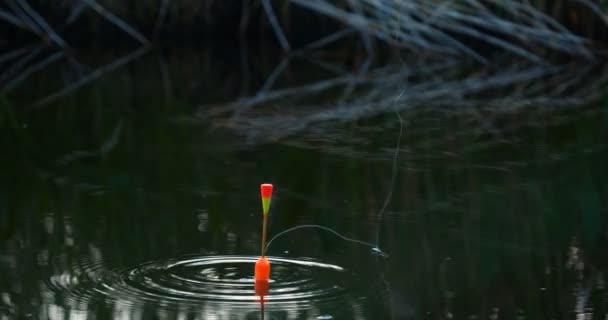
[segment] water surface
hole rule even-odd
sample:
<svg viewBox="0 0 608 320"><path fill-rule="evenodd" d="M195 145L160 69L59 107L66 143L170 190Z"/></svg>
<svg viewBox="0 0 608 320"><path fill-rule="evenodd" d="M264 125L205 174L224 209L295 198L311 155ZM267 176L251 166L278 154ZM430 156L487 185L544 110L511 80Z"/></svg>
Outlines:
<svg viewBox="0 0 608 320"><path fill-rule="evenodd" d="M349 122L315 124L303 131L268 142L252 143L226 126L211 126L195 116L196 98L186 86L174 86L169 96L163 81L136 82L149 73L150 60L144 59L44 108L29 112L19 109L37 99L18 91L2 102L0 206L0 315L7 319L257 319L263 315L268 319L517 319L605 318L608 306L605 291L607 212L608 117L605 102L599 99L587 105L537 112L525 109L497 118L494 130L483 129L470 113L442 112L430 108L402 114L406 121L399 149L395 149L400 123L393 112ZM347 236L377 245L386 255L320 230L302 229L285 235L274 241L269 253L273 260L271 293L263 307L253 295L252 267L259 250L261 224L259 183L275 183L269 230L271 236L299 224L320 224ZM42 97L48 92L44 82L31 96ZM215 85L192 83L197 90Z"/></svg>

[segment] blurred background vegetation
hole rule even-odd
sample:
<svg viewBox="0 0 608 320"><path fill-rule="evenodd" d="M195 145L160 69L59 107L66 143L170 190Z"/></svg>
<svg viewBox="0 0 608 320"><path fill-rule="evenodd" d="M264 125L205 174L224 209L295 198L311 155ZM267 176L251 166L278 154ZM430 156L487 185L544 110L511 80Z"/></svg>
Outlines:
<svg viewBox="0 0 608 320"><path fill-rule="evenodd" d="M212 104L213 115L239 115L238 120L258 122L241 113L260 103L268 104L286 98L300 105L311 104L300 99L313 96L338 97L329 103L335 107L357 104L360 108L364 100L377 102L379 97L397 97L410 80L417 84L407 89L415 99L440 105L441 101L470 105L475 103L470 95L483 95L497 88L509 88L514 92L500 94L521 102L546 99L560 103L584 103L595 97L604 77L594 67L606 58L607 4L603 1L586 0L568 1L431 1L365 0L331 1L322 0L190 1L183 0L121 1L75 0L71 1L7 0L0 5L0 67L0 94L12 99L26 96L26 108L42 107L68 95L152 51L160 57L152 68L159 70L164 93L188 99L189 104ZM198 76L190 66L218 65L223 98L215 101L195 99L202 86L213 87L208 78L191 79ZM59 80L39 86L35 82L51 74ZM387 108L374 106L380 113ZM445 96L458 91L458 97ZM537 87L530 83L548 83ZM197 48L205 47L201 56Z"/></svg>
<svg viewBox="0 0 608 320"><path fill-rule="evenodd" d="M384 41L429 49L438 44L439 37L452 37L461 41L485 38L513 42L539 41L545 35L569 32L589 41L589 45L602 44L606 39L606 19L607 4L602 0L559 1L487 1L477 0L455 1L409 1L389 0L383 1L361 0L335 1L315 0L311 1L295 0L205 0L201 1L177 0L123 1L76 0L64 1L26 0L8 0L3 3L0 17L4 23L17 29L2 28L3 45L24 39L29 32L62 46L61 42L76 46L102 41L116 41L115 36L123 32L135 32L147 39L160 39L167 42L183 41L198 45L211 41L233 40L245 36L249 39L270 39L268 32L271 28L275 33L274 41L284 45L288 42L294 47L323 35L352 27L358 31L382 36ZM564 42L564 38L554 38L541 41ZM454 40L452 47L459 47ZM568 42L555 45L566 46Z"/></svg>

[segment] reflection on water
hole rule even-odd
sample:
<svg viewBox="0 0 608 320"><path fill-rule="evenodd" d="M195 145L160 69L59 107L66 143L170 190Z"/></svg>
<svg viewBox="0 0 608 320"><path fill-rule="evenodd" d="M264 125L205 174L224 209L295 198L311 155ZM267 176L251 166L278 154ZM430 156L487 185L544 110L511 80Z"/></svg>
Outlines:
<svg viewBox="0 0 608 320"><path fill-rule="evenodd" d="M264 312L272 319L557 319L561 318L604 319L608 313L608 301L605 287L608 196L607 112L603 102L556 110L547 107L494 115L488 122L476 112L419 108L402 114L406 122L394 186L390 185L398 122L392 114L345 123L313 122L298 134L247 147L233 131L212 130L198 121L170 121L189 118L193 111L184 94L165 99L152 94L162 85L137 81L150 76L145 65L134 65L130 71L109 75L107 79L63 102L60 108L41 109L33 113L14 111L18 126L0 121L1 139L12 138L2 145L0 199L0 318L83 319L257 319L261 313L250 280L260 240L259 182L272 181L277 187L270 220L270 237L299 224L321 224L355 239L379 244L387 258L372 253L369 249L314 229L288 233L273 243L271 252L274 257L271 291ZM393 196L381 220L377 215L391 187ZM18 106L18 94L13 105L2 104L2 115ZM149 112L133 112L145 105ZM194 89L207 88L199 82Z"/></svg>
<svg viewBox="0 0 608 320"><path fill-rule="evenodd" d="M249 314L259 314L261 307L260 298L253 295L253 266L257 258L252 256L188 256L177 260L159 261L146 263L130 268L126 267L113 270L106 269L102 262L81 261L71 267L70 273L51 276L46 285L67 304L64 308L80 310L82 306L94 304L117 305L131 309L130 314L139 313L151 306L162 305L165 310L178 310L185 314L196 314L205 319L225 313L233 317L245 316ZM266 313L285 312L314 317L319 316L321 311L332 312L342 309L353 310L368 293L364 291L357 292L353 286L362 281L352 273L339 266L308 260L297 260L271 257L273 268L270 294L265 298L264 309Z"/></svg>

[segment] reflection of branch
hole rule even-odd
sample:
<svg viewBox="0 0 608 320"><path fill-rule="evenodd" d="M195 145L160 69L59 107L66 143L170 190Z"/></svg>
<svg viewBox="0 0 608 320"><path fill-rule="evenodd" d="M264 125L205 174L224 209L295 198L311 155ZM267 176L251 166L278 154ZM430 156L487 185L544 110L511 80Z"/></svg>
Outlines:
<svg viewBox="0 0 608 320"><path fill-rule="evenodd" d="M349 29L345 29L347 30L342 30L331 34L313 42L308 44L304 47L297 50L299 52L304 52L310 50L317 49L326 46L339 40L354 33L354 31Z"/></svg>
<svg viewBox="0 0 608 320"><path fill-rule="evenodd" d="M24 47L18 48L0 55L0 65L4 63L12 60L33 49L35 47L33 46L26 46Z"/></svg>
<svg viewBox="0 0 608 320"><path fill-rule="evenodd" d="M80 16L84 11L84 10L87 6L86 3L80 2L76 3L74 3L74 4L71 11L69 16L66 20L65 25L69 25L75 22Z"/></svg>
<svg viewBox="0 0 608 320"><path fill-rule="evenodd" d="M0 19L5 21L15 26L26 30L30 30L24 23L24 22L15 16L6 11L2 10L0 10Z"/></svg>
<svg viewBox="0 0 608 320"><path fill-rule="evenodd" d="M66 50L67 46L64 40L60 37L36 11L31 8L28 3L24 0L17 0L23 9L34 21L34 22L44 30L47 36L61 48Z"/></svg>
<svg viewBox="0 0 608 320"><path fill-rule="evenodd" d="M148 45L149 42L144 36L129 25L112 13L108 11L94 0L81 0L91 7L95 11L107 20L137 40L144 45Z"/></svg>
<svg viewBox="0 0 608 320"><path fill-rule="evenodd" d="M334 97L336 89L349 85L354 76L347 76L324 80L303 86L272 91L263 91L255 96L221 108L199 111L201 118L214 119L246 137L253 143L261 143L283 138L313 127L319 129L319 124L325 122L344 122L371 117L394 110L393 99L408 86L397 108L403 111L414 113L432 108L442 108L470 114L477 120L482 130L500 136L493 123L495 115L513 113L529 106L550 106L553 110L561 106L580 105L598 98L602 88L608 84L608 75L601 73L590 81L590 68L554 67L549 68L527 64L494 70L476 69L463 73L466 68L457 63L418 63L412 60L411 64L421 66L413 68L402 65L385 67L374 70L366 77L358 77L359 90L345 99L335 98L320 106L313 96L332 94ZM280 113L259 113L252 109L269 104L282 104ZM322 131L315 130L316 134L323 136ZM238 117L228 116L237 113ZM408 81L412 78L417 81Z"/></svg>
<svg viewBox="0 0 608 320"><path fill-rule="evenodd" d="M56 100L71 93L89 83L100 78L105 74L118 68L132 61L145 53L149 50L149 47L143 47L138 50L99 68L95 70L86 76L66 87L40 100L39 100L29 107L30 109L43 107Z"/></svg>
<svg viewBox="0 0 608 320"><path fill-rule="evenodd" d="M33 7L25 0L7 0L8 10L0 9L0 20L7 22L13 26L27 30L37 35L41 40L38 45L16 49L0 55L0 64L19 59L10 65L0 76L0 92L6 93L14 89L33 73L41 70L64 56L68 45L61 37ZM116 16L101 6L94 0L81 0L73 5L73 10L67 18L60 30L71 24L81 15L85 8L90 7L104 18L143 44L148 45L149 41L140 33ZM97 70L68 87L36 103L44 104L58 97L69 93L82 85L99 77L103 73L111 70L129 61L133 56L129 55ZM47 46L44 39L48 39L65 52L56 53L43 57L41 61L35 61ZM163 0L159 17L157 28L161 28L168 9L169 0ZM69 56L70 63L74 64L73 56ZM137 51L136 56L144 51Z"/></svg>
<svg viewBox="0 0 608 320"><path fill-rule="evenodd" d="M47 37L61 49L65 49L68 47L66 43L53 29L46 21L43 17L38 14L29 4L26 0L11 0L6 2L13 12L11 13L4 10L0 10L0 19L5 21L12 25L29 31L35 34L42 39Z"/></svg>
<svg viewBox="0 0 608 320"><path fill-rule="evenodd" d="M6 2L12 10L18 19L20 19L24 28L41 37L43 36L42 32L37 25L25 12L22 7L17 4L15 0L11 0Z"/></svg>
<svg viewBox="0 0 608 320"><path fill-rule="evenodd" d="M159 67L160 72L163 85L164 89L165 99L169 99L173 98L173 86L170 75L168 66L163 56L159 55L158 57Z"/></svg>
<svg viewBox="0 0 608 320"><path fill-rule="evenodd" d="M166 19L169 9L170 4L170 0L161 0L158 17L154 28L154 38L158 37L162 29L164 23Z"/></svg>
<svg viewBox="0 0 608 320"><path fill-rule="evenodd" d="M49 56L45 59L39 62L28 67L20 72L20 74L0 90L0 93L5 94L9 92L24 81L28 77L35 72L41 70L49 65L65 56L64 52L60 51L62 52L57 52Z"/></svg>
<svg viewBox="0 0 608 320"><path fill-rule="evenodd" d="M290 51L290 46L278 22L270 1L271 0L261 0L263 7L270 22L274 32L280 44L285 51Z"/></svg>
<svg viewBox="0 0 608 320"><path fill-rule="evenodd" d="M113 150L115 146L119 143L123 130L123 120L121 119L116 126L106 141L101 144L96 150L86 151L79 150L73 151L67 154L60 158L57 162L60 164L65 165L71 162L80 160L88 158L99 157L105 157L109 152Z"/></svg>
<svg viewBox="0 0 608 320"><path fill-rule="evenodd" d="M4 83L6 81L11 77L18 72L34 59L35 59L44 47L41 44L32 48L28 48L29 53L11 65L9 69L3 72L0 76L0 83Z"/></svg>

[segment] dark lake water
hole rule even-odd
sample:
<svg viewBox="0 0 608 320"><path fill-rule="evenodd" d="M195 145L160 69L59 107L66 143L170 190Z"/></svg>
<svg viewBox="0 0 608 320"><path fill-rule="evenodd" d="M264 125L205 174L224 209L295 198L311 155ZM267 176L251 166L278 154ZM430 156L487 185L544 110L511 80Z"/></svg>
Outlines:
<svg viewBox="0 0 608 320"><path fill-rule="evenodd" d="M403 112L403 134L397 147L401 123L393 111L347 122L326 122L278 139L254 143L226 126L212 125L195 117L196 106L203 100L213 103L241 86L229 77L223 82L227 64L169 61L165 67L152 57L117 71L36 111L26 109L56 84L51 73L32 80L27 88L13 92L0 103L0 171L0 319L277 319L607 319L608 297L606 290L608 213L608 101L599 97L588 104L551 109L549 104L540 112L533 106L501 116L495 123L498 132L481 130L469 113L429 111ZM253 295L253 267L260 250L261 210L258 186L266 181L275 184L269 227L270 237L297 225L314 224L325 226L345 236L375 245L384 253L318 229L303 229L284 234L273 242L268 253L273 263L269 296L263 307ZM150 66L191 81L167 83Z"/></svg>

